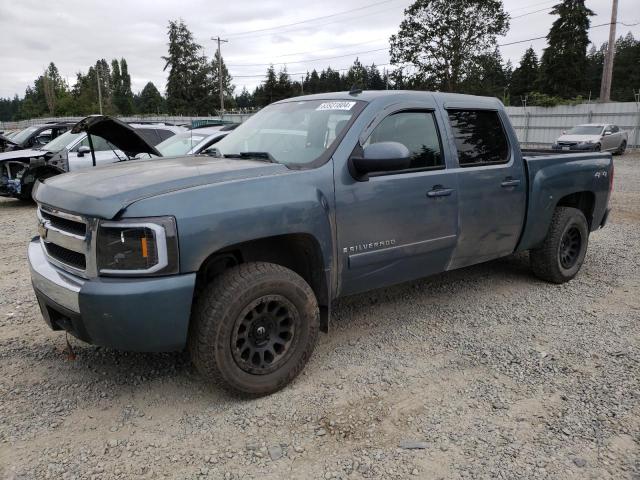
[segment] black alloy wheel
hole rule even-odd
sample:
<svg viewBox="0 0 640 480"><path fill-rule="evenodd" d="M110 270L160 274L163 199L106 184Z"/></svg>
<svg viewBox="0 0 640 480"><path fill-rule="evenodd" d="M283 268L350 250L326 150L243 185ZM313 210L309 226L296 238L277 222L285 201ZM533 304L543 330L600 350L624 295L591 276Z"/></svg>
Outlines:
<svg viewBox="0 0 640 480"><path fill-rule="evenodd" d="M247 306L239 316L234 326L231 346L234 359L240 368L246 372L258 375L270 373L276 370L289 359L295 339L296 329L300 321L297 309L287 299L280 295L269 295L257 299Z"/></svg>
<svg viewBox="0 0 640 480"><path fill-rule="evenodd" d="M560 264L561 264L563 268L568 269L572 268L576 263L580 255L582 243L581 231L575 226L573 226L566 231L561 240L560 247L558 252Z"/></svg>

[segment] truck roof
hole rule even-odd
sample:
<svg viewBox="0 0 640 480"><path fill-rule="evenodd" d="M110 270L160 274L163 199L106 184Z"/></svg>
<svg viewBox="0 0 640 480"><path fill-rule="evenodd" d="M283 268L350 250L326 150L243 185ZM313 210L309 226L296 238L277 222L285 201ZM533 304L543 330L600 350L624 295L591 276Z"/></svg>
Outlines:
<svg viewBox="0 0 640 480"><path fill-rule="evenodd" d="M352 94L347 91L305 95L282 100L276 103L307 100L358 100L370 102L378 99L385 98L392 99L395 97L403 97L408 100L420 100L426 97L435 99L443 103L458 104L471 104L475 105L480 104L491 105L498 108L502 108L503 104L500 100L494 97L487 97L462 94L426 91L406 90L365 90L361 92Z"/></svg>

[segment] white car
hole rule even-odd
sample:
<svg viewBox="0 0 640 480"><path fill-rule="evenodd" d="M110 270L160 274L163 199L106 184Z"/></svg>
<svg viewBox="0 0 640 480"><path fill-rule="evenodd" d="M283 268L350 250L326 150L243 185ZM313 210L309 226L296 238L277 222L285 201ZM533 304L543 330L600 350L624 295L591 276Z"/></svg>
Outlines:
<svg viewBox="0 0 640 480"><path fill-rule="evenodd" d="M153 146L179 133L184 132L186 128L162 123L134 123L129 125L112 118L101 116L91 116L75 125L73 129L68 131L46 144L36 149L20 150L0 153L0 196L8 196L28 200L35 182L57 174L90 168L96 166L127 160L144 151L156 152ZM92 132L90 141L86 130L76 128L84 122ZM102 137L112 138L111 142Z"/></svg>
<svg viewBox="0 0 640 480"><path fill-rule="evenodd" d="M617 125L609 124L598 124L594 123L590 124L577 125L567 132L563 133L552 146L553 150L578 151L607 151L617 154L623 154L626 149L628 141L628 133L620 129Z"/></svg>
<svg viewBox="0 0 640 480"><path fill-rule="evenodd" d="M199 154L222 139L232 130L236 128L239 124L230 124L222 126L210 126L197 128L179 133L156 145L155 148L161 153L163 157L168 157ZM148 158L153 156L152 154L142 153L135 158Z"/></svg>

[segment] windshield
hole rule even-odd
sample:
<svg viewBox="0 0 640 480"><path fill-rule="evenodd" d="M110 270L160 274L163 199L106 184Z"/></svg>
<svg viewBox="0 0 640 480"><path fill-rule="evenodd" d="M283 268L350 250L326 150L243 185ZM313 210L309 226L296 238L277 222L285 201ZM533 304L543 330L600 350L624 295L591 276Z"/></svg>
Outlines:
<svg viewBox="0 0 640 480"><path fill-rule="evenodd" d="M578 125L580 126L576 126L567 132L567 135L599 135L604 127L602 126Z"/></svg>
<svg viewBox="0 0 640 480"><path fill-rule="evenodd" d="M332 144L349 123L363 108L364 103L357 101L335 101L310 100L281 103L268 106L250 118L206 151L233 157L246 153L246 157L251 157L268 158L273 161L287 165L294 164L308 164L319 158Z"/></svg>
<svg viewBox="0 0 640 480"><path fill-rule="evenodd" d="M35 126L37 127L29 127L15 134L12 139L15 143L20 144L22 143L26 140L34 133L40 129L40 127Z"/></svg>
<svg viewBox="0 0 640 480"><path fill-rule="evenodd" d="M75 134L70 131L67 131L42 147L41 149L49 152L56 153L63 149L68 147L85 133L79 133Z"/></svg>
<svg viewBox="0 0 640 480"><path fill-rule="evenodd" d="M156 145L156 149L164 156L178 156L187 154L193 147L201 142L206 136L206 134L189 131L187 132L183 132L173 136Z"/></svg>

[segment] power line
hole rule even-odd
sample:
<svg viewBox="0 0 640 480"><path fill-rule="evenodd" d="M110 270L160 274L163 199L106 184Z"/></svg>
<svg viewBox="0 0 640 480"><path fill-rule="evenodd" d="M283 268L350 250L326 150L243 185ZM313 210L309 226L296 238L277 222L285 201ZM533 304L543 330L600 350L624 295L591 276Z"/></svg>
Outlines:
<svg viewBox="0 0 640 480"><path fill-rule="evenodd" d="M288 24L284 24L266 28L242 32L231 33L226 36L233 37L241 36L278 29L299 25L315 21L334 17L374 7L380 5L390 3L398 0L384 0L379 2L372 4L323 16L314 17Z"/></svg>
<svg viewBox="0 0 640 480"><path fill-rule="evenodd" d="M281 34L285 34L314 27L315 28L341 22L351 22L355 20L360 20L363 18L378 15L390 11L397 11L397 7L392 7L372 12L361 14L357 17L338 19L312 25L307 25L299 26L285 30L274 32L276 31L267 31L262 33L245 35L238 37L231 37L234 38L239 38L243 39L263 37L273 35L276 33Z"/></svg>
<svg viewBox="0 0 640 480"><path fill-rule="evenodd" d="M516 16L509 18L512 20L517 19L528 16L534 14L542 12L551 10L554 7L548 7L541 9L530 12Z"/></svg>
<svg viewBox="0 0 640 480"><path fill-rule="evenodd" d="M354 52L337 56L328 57L324 57L299 61L292 61L275 63L257 64L243 64L229 65L229 67L254 67L275 65L288 64L296 64L309 63L317 61L326 60L330 60L334 59L341 58L370 53L382 51L387 51L389 47L382 48L364 51L358 52Z"/></svg>

